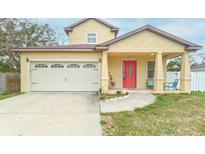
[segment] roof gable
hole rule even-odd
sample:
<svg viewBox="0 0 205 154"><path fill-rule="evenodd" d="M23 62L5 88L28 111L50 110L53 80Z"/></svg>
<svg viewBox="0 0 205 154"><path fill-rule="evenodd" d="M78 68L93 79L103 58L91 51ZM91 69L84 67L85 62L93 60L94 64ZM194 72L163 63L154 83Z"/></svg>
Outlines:
<svg viewBox="0 0 205 154"><path fill-rule="evenodd" d="M147 30L144 30L144 31L121 40L108 46L109 47L108 51L111 52L125 52L123 51L130 52L157 52L155 51L162 52L176 52L181 51L183 52L185 47L182 45L170 40L163 37Z"/></svg>
<svg viewBox="0 0 205 154"><path fill-rule="evenodd" d="M202 46L196 44L185 40L176 36L173 35L167 32L161 30L157 28L150 25L146 25L142 27L132 31L120 36L115 39L107 41L107 42L101 44L100 46L108 46L115 43L120 41L124 39L132 36L147 30L148 31L152 32L163 37L175 42L182 45L186 47L187 50L198 50L202 48Z"/></svg>
<svg viewBox="0 0 205 154"><path fill-rule="evenodd" d="M109 24L111 23L105 22L105 21L98 18L85 18L83 19L82 19L79 21L65 28L64 29L65 32L69 32L72 31L73 28L89 20L94 20L100 23L100 24L104 24L102 25L106 26L111 29L111 31L115 32L117 34L119 30L119 28L115 27L116 26Z"/></svg>

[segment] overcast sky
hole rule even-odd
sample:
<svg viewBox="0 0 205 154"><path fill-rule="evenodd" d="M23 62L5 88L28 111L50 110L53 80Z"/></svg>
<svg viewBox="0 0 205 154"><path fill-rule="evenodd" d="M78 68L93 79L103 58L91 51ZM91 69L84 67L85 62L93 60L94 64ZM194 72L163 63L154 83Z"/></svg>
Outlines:
<svg viewBox="0 0 205 154"><path fill-rule="evenodd" d="M175 35L192 42L201 45L205 47L205 19L170 19L163 19L157 18L159 19L155 19L145 18L147 19L141 18L105 18L107 19L102 19L112 24L120 29L118 36L138 28L147 24L149 24L156 27ZM48 24L57 31L60 36L60 43L62 43L67 44L68 42L67 36L64 31L64 27L68 26L73 23L81 19L73 18L59 18L57 19L51 18L47 19L34 19L34 23L35 22L42 24ZM197 53L199 54L205 54L205 52L204 48Z"/></svg>

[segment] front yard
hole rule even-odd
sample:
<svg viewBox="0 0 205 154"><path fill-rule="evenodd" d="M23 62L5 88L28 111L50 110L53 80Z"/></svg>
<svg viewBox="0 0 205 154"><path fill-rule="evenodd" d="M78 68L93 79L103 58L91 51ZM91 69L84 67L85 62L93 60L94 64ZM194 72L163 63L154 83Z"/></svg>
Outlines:
<svg viewBox="0 0 205 154"><path fill-rule="evenodd" d="M195 92L190 94L170 94L158 95L155 103L151 105L141 109L136 109L135 111L131 112L110 113L101 115L101 124L103 127L103 135L112 135L117 136L132 135L130 136L139 135L147 136L170 135L205 135L205 93L199 93Z"/></svg>

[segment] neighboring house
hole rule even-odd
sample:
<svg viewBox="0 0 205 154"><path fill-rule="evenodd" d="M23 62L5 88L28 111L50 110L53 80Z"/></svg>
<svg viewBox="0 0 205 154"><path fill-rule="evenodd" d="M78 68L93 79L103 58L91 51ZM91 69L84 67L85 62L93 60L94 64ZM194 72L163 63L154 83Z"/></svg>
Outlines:
<svg viewBox="0 0 205 154"><path fill-rule="evenodd" d="M197 65L192 68L192 72L205 72L205 63L200 63L202 64Z"/></svg>
<svg viewBox="0 0 205 154"><path fill-rule="evenodd" d="M204 83L205 79L205 64L204 62L192 68L191 72L192 71L191 75L192 73L192 85L191 87L192 91L196 91L205 92L205 81Z"/></svg>
<svg viewBox="0 0 205 154"><path fill-rule="evenodd" d="M189 56L188 53L191 51L196 51L202 48L201 46L190 42L170 34L152 26L146 25L123 35L118 37L117 36L119 29L116 27L100 19L94 18L86 18L64 29L69 38L69 45L40 47L22 48L11 49L11 51L21 53L21 92L38 91L97 91L100 89L106 93L111 89L148 89L148 81L154 81L154 85L153 90L159 93L163 93L164 91L166 60L180 55L182 58L181 77L180 88L181 92L190 92L191 88L191 83Z"/></svg>

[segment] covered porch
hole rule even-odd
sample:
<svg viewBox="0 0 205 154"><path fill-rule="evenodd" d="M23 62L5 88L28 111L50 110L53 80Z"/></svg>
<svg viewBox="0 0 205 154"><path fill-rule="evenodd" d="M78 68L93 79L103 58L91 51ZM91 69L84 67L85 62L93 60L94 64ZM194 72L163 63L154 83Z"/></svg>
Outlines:
<svg viewBox="0 0 205 154"><path fill-rule="evenodd" d="M189 57L188 52L181 51L175 53L171 52L172 53L166 52L113 52L103 51L102 62L101 82L102 92L105 93L112 93L118 91L129 92L129 93L133 92L152 93L191 93L191 85L190 68ZM169 90L165 87L166 83L166 67L167 61L172 58L177 56L182 56L181 74L180 83L180 89L174 90L173 89Z"/></svg>

